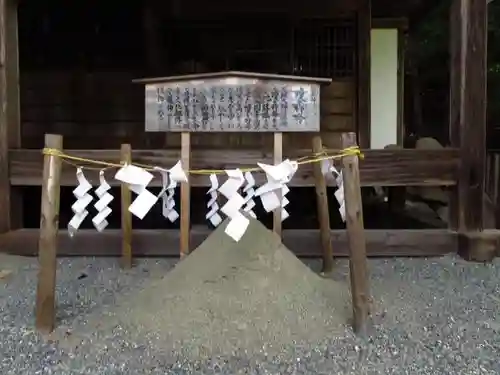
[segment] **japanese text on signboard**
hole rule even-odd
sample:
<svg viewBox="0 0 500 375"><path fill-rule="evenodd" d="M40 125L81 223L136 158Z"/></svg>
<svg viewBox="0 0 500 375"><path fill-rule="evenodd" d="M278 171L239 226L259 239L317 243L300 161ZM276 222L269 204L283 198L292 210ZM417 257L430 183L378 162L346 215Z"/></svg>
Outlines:
<svg viewBox="0 0 500 375"><path fill-rule="evenodd" d="M204 81L200 83L186 82L150 85L146 86L146 131L230 132L266 132L315 131L319 130L319 86L312 84L290 84L279 82L260 82L256 84L239 79L238 84L223 84L222 80Z"/></svg>

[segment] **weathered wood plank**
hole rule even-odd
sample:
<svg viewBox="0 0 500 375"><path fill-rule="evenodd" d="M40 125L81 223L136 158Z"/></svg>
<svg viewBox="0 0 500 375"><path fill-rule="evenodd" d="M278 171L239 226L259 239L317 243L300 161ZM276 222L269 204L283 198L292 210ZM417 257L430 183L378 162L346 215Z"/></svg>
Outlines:
<svg viewBox="0 0 500 375"><path fill-rule="evenodd" d="M357 107L356 107L358 142L361 147L365 148L370 147L371 115L371 48L371 25L372 17L371 0L360 0L357 16L357 73Z"/></svg>
<svg viewBox="0 0 500 375"><path fill-rule="evenodd" d="M364 150L364 160L360 160L361 186L371 186L378 185L387 186L416 185L425 186L452 185L456 184L456 179L459 162L457 150L452 149L436 150L422 150L405 149L401 150ZM193 149L191 159L191 165L193 169L223 169L256 165L257 162L272 163L273 159L272 151L244 150L205 150ZM10 181L12 185L21 186L41 186L41 176L43 156L41 150L27 150L19 149L9 151L10 169ZM173 165L180 159L181 155L180 150L133 150L132 158L136 163L169 167ZM65 150L67 154L96 160L104 160L119 163L120 157L120 150ZM291 186L314 186L314 178L311 164L301 166L292 181ZM62 186L75 186L75 168L64 164L61 180ZM191 186L209 186L207 176L191 176ZM310 149L304 150L284 151L284 157L297 158L311 153ZM98 182L98 173L93 171L89 171L85 175L93 182ZM256 179L258 183L263 182L265 175L256 173ZM152 186L160 186L160 181L158 177L152 182ZM110 184L120 185L115 181L108 176Z"/></svg>
<svg viewBox="0 0 500 375"><path fill-rule="evenodd" d="M19 73L18 62L17 35L17 4L10 0L0 0L0 7L0 124L0 209L3 214L0 220L0 233L19 227L22 221L22 199L17 189L12 189L8 182L8 149L20 147L19 95L18 84Z"/></svg>
<svg viewBox="0 0 500 375"><path fill-rule="evenodd" d="M452 252L456 252L456 233L446 230L365 230L365 234L368 256L376 257L407 256L439 256ZM59 231L58 242L58 256L121 256L121 230L117 230L107 230L102 233L98 233L94 230L82 230L70 239L66 231ZM179 256L180 230L133 230L133 249L135 257L146 256ZM318 230L283 230L284 244L298 256L320 258L322 254L321 243ZM21 229L0 236L0 252L29 256L37 256L39 229ZM331 230L334 257L345 257L349 255L348 239L345 230ZM208 229L203 230L194 228L191 232L191 245L194 250L212 231Z"/></svg>
<svg viewBox="0 0 500 375"><path fill-rule="evenodd" d="M450 221L454 229L458 229L462 232L484 230L483 215L483 209L486 156L486 121L487 53L488 3L477 0L453 0L451 4L450 29L450 51L451 59L450 82L450 140L453 146L459 148L462 160L458 177L458 184L452 195L450 202L450 212L453 216Z"/></svg>
<svg viewBox="0 0 500 375"><path fill-rule="evenodd" d="M87 124L65 123L52 123L49 127L48 123L23 123L23 146L28 149L38 149L43 147L43 134L36 134L37 130L28 135L28 130L25 125L32 128L36 126L43 129L48 133L62 134L68 149L108 149L119 148L121 144L127 143L136 149L181 148L180 133L170 133L167 137L152 133L144 133L143 128L143 123L130 123L124 122L120 124L110 123L99 123L98 127L91 126L87 127ZM212 149L219 148L223 149L234 148L259 149L271 150L273 137L268 134L248 133L243 136L237 133L231 134L216 133L212 134L202 134L192 133L192 147ZM324 144L331 148L340 148L340 139L341 131L354 131L353 116L333 115L323 118L321 134ZM300 134L294 134L284 133L283 138L285 149L304 149L310 146L310 137Z"/></svg>
<svg viewBox="0 0 500 375"><path fill-rule="evenodd" d="M0 0L0 209L4 214L0 220L0 233L4 233L10 230L10 186L6 179L9 174L8 150L9 148L8 136L9 132L8 125L8 103L7 90L6 43L7 39L6 32L6 4L7 0Z"/></svg>

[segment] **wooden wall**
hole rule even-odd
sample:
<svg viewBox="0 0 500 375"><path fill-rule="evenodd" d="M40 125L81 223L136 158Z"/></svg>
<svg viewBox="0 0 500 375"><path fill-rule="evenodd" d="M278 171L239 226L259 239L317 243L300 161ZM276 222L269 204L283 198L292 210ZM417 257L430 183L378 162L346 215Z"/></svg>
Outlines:
<svg viewBox="0 0 500 375"><path fill-rule="evenodd" d="M176 148L180 147L180 134L148 133L144 132L144 101L143 86L130 82L135 78L134 74L125 72L104 72L90 73L79 71L48 71L44 72L21 72L20 85L22 148L42 148L44 133L63 134L65 148L78 149L118 149L121 143L131 143L134 149L149 149ZM356 93L352 80L335 80L330 86L322 88L321 97L322 130L323 140L326 146L332 148L340 148L340 132L354 130L354 100ZM272 139L269 135L253 134L209 134L193 135L192 145L196 148L245 148L272 149ZM310 148L309 137L299 134L290 134L285 137L285 148Z"/></svg>

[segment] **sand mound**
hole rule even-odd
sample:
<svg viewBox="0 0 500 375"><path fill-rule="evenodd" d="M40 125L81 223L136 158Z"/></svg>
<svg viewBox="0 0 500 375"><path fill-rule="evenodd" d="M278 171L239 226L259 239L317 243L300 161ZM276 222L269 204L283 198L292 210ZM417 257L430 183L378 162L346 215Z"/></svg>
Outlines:
<svg viewBox="0 0 500 375"><path fill-rule="evenodd" d="M153 282L136 295L127 297L129 303L125 309L121 308L116 316L122 325L135 327L130 331L148 332L168 346L183 350L193 356L227 354L237 349L252 352L266 346L270 351L295 343L310 343L330 337L345 326L349 314L347 285L322 278L314 273L283 245L278 237L256 220L252 220L248 230L240 242L236 243L224 233L225 224L216 229L199 248L161 279Z"/></svg>

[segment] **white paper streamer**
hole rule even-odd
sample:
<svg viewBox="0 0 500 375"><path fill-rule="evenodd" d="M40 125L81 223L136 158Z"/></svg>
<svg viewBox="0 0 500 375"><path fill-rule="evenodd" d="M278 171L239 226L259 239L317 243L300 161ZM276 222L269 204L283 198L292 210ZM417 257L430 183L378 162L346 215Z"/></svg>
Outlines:
<svg viewBox="0 0 500 375"><path fill-rule="evenodd" d="M177 211L174 209L175 205L175 198L174 198L177 182L170 178L169 177L169 171L159 167L155 167L156 170L160 171L162 178L162 189L158 197L162 199L162 216L172 222L178 219L179 215Z"/></svg>
<svg viewBox="0 0 500 375"><path fill-rule="evenodd" d="M186 172L183 170L181 161L178 161L169 171L169 183L166 190L166 203L163 214L172 222L176 221L179 217L179 213L175 209L175 199L174 197L177 185L183 182L188 182L188 178Z"/></svg>
<svg viewBox="0 0 500 375"><path fill-rule="evenodd" d="M99 177L100 183L99 187L95 191L96 196L99 198L94 206L98 212L98 213L92 220L94 227L100 232L104 230L109 224L106 218L112 213L112 209L108 206L114 198L108 191L111 189L110 185L105 181L104 171L100 171Z"/></svg>
<svg viewBox="0 0 500 375"><path fill-rule="evenodd" d="M333 182L334 185L338 187L335 193L335 197L339 204L339 211L342 221L346 222L345 221L345 214L346 216L345 207L344 189L343 182L343 178L342 171L339 172L334 165L333 160L329 159L321 160L321 170L326 180Z"/></svg>
<svg viewBox="0 0 500 375"><path fill-rule="evenodd" d="M345 208L345 204L344 187L342 170L338 175L336 179L336 181L338 188L335 193L335 197L337 200L339 204L339 211L342 221L346 222L345 221L346 213Z"/></svg>
<svg viewBox="0 0 500 375"><path fill-rule="evenodd" d="M218 179L215 174L210 175L211 186L207 193L209 197L206 217L216 228L222 221L221 212L231 219L225 230L226 234L236 241L240 240L249 225L249 220L244 214L257 218L253 210L256 204L254 197L260 197L264 209L268 212L280 209L282 221L290 216L285 207L290 203L286 196L290 189L287 185L292 179L298 168L298 163L288 159L276 165L256 163L266 174L267 182L258 188L251 172L243 173L240 169L226 170L227 179L220 187ZM116 173L115 178L128 186L137 196L130 206L129 211L140 219L144 218L158 200L162 199L162 215L173 223L180 215L175 209L175 190L179 183L189 181L180 160L171 169L167 170L159 167L154 167L162 174L162 189L158 197L146 189L154 176L143 168L126 164ZM71 206L74 214L68 225L68 229L70 236L74 235L88 214L87 207L93 199L89 192L93 188L79 167L76 174L79 185L72 191L77 201ZM100 175L100 184L95 193L99 199L94 206L98 212L92 221L98 231L104 230L108 224L107 217L113 212L109 206L114 197L109 192L110 188L101 170ZM335 182L338 188L334 195L339 203L339 211L343 221L345 221L345 202L342 172L338 172L330 159L321 161L321 170L324 177L331 176L335 178ZM226 198L227 202L220 208L217 202L219 192Z"/></svg>
<svg viewBox="0 0 500 375"><path fill-rule="evenodd" d="M256 204L253 198L255 195L255 190L254 188L256 184L253 176L251 172L247 171L244 176L246 183L245 187L243 189L243 193L245 193L243 210L251 217L256 218L256 216L253 210Z"/></svg>
<svg viewBox="0 0 500 375"><path fill-rule="evenodd" d="M333 186L337 186L336 179L338 177L339 173L337 169L336 169L334 165L333 160L329 159L325 159L321 161L321 172L325 178L326 181Z"/></svg>
<svg viewBox="0 0 500 375"><path fill-rule="evenodd" d="M114 178L129 185L130 190L138 195L129 207L129 211L135 216L142 220L158 200L158 197L146 189L148 185L154 177L151 173L139 167L128 164L119 169Z"/></svg>
<svg viewBox="0 0 500 375"><path fill-rule="evenodd" d="M68 225L68 232L71 238L76 232L89 213L86 209L87 207L93 199L91 195L87 193L92 189L92 186L85 177L81 168L78 168L76 172L76 177L78 182L78 186L73 190L73 194L76 198L76 202L71 207L74 214L70 221Z"/></svg>
<svg viewBox="0 0 500 375"><path fill-rule="evenodd" d="M154 176L150 173L142 168L127 164L126 164L116 172L115 179L116 179L128 185L131 191L139 195L145 190L147 186L152 180Z"/></svg>
<svg viewBox="0 0 500 375"><path fill-rule="evenodd" d="M221 212L231 219L224 232L236 241L239 241L245 232L249 224L249 221L240 211L245 203L245 199L239 194L239 189L245 184L245 177L240 169L236 169L232 170L226 170L227 179L222 186L217 189L223 196L227 198L227 201L221 209Z"/></svg>
<svg viewBox="0 0 500 375"><path fill-rule="evenodd" d="M208 211L206 215L206 219L210 221L213 226L216 227L222 222L222 218L218 212L219 210L219 206L217 202L218 194L217 190L219 186L219 184L216 173L209 176L211 186L207 193L210 197L207 206Z"/></svg>
<svg viewBox="0 0 500 375"><path fill-rule="evenodd" d="M266 174L267 179L267 183L262 186L255 191L255 196L259 196L266 212L270 212L281 207L282 213L282 221L289 217L289 213L284 208L289 202L285 196L289 191L287 184L290 182L298 168L298 163L288 159L277 165L269 165L261 163L257 164L263 169ZM281 200L276 193L278 190Z"/></svg>

